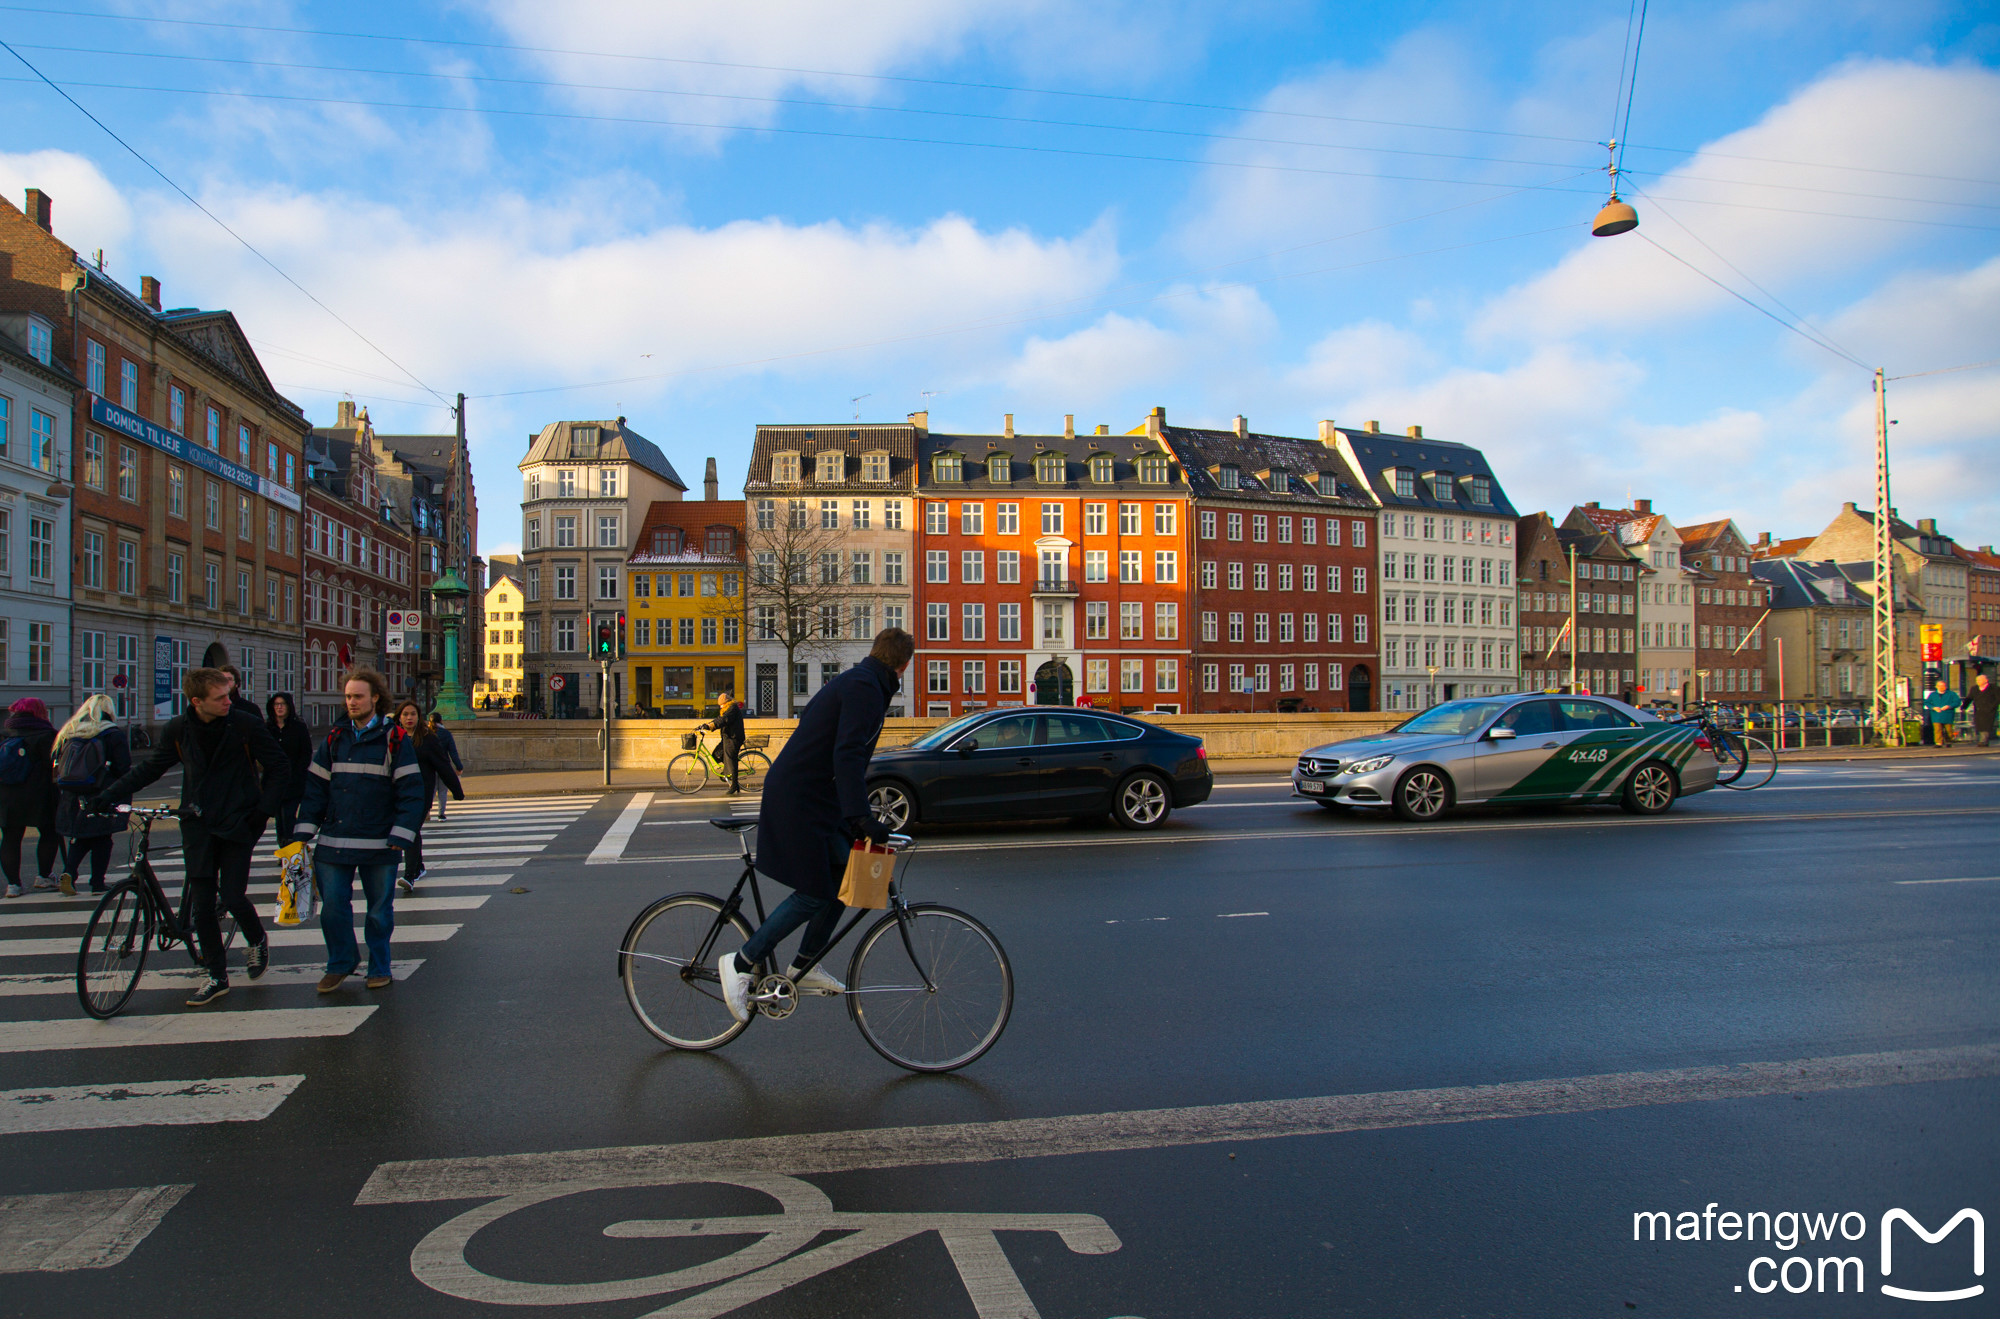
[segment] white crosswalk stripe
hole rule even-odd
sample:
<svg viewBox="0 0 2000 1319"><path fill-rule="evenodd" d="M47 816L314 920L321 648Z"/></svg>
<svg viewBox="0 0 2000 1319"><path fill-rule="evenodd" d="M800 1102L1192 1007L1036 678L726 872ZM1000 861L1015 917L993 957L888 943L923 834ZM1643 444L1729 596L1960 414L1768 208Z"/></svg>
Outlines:
<svg viewBox="0 0 2000 1319"><path fill-rule="evenodd" d="M184 1011L180 1000L206 977L183 948L151 952L133 997L120 1015L105 1023L85 1018L74 998L78 941L98 903L95 895L36 894L0 903L0 1041L0 1056L13 1057L15 1075L35 1079L27 1055L126 1050L131 1069L113 1082L0 1091L0 1152L8 1134L154 1125L262 1120L276 1110L307 1076L221 1076L190 1079L176 1046L258 1047L257 1042L346 1037L368 1021L384 1001L362 989L358 974L329 1004L312 989L324 969L324 942L316 921L288 929L274 924L277 868L265 840L253 869L250 892L265 922L274 959L267 973L254 983L243 974L241 943L232 952L231 996L208 1011ZM480 799L455 805L446 821L427 820L423 834L427 872L415 894L396 898L395 949L448 942L526 864L541 854L600 801L597 795ZM177 849L161 848L152 863L170 903L180 900L185 863ZM391 965L395 980L410 978L426 959L404 956ZM365 904L356 893L355 926L365 924ZM126 867L117 863L107 881L123 880Z"/></svg>

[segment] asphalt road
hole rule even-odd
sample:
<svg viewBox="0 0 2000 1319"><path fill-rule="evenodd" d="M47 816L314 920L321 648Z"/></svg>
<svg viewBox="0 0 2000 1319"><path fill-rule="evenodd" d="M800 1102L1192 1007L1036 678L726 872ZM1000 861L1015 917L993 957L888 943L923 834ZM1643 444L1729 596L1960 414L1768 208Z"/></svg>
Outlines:
<svg viewBox="0 0 2000 1319"><path fill-rule="evenodd" d="M2000 1219L2000 762L1792 767L1758 793L1709 792L1652 821L1609 810L1467 811L1431 827L1320 812L1273 777L1233 781L1153 835L1071 824L934 831L908 865L910 894L973 911L1005 942L1019 988L1008 1031L989 1055L953 1077L906 1076L868 1049L837 1000L814 1000L709 1055L665 1051L629 1015L614 952L630 916L662 892L728 888L733 845L704 821L726 802L610 795L466 803L431 839L432 883L399 909L398 984L317 996L316 932L276 948L274 974L201 1013L179 1007L190 980L158 981L110 1028L83 1022L67 980L86 903L46 897L0 902L0 1315L356 1315L1119 1316L2000 1313L2000 1275L1973 1276L1969 1224L1933 1245L1895 1226L1893 1276L1882 1273L1882 1216L1903 1208L1933 1234L1962 1207ZM1726 1215L1803 1213L1842 1239L1740 1239ZM1694 1239L1647 1239L1634 1214L1692 1211ZM1882 1295L1883 1287L1983 1294L1931 1306ZM184 975L178 950L148 967Z"/></svg>

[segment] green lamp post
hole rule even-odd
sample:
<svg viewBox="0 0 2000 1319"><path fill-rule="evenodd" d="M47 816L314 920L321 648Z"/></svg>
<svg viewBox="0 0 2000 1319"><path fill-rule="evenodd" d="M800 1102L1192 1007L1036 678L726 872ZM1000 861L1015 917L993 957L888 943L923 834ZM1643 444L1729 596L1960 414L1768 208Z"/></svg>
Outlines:
<svg viewBox="0 0 2000 1319"><path fill-rule="evenodd" d="M453 569L449 569L434 581L431 590L433 607L442 629L443 661L444 672L438 691L435 710L445 720L469 720L475 717L459 675L459 637L471 588Z"/></svg>

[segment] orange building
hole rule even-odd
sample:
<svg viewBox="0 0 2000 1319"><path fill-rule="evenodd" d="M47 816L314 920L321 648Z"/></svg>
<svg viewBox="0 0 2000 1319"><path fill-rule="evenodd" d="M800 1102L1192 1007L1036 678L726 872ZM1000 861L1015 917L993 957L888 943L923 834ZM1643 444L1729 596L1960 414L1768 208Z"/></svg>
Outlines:
<svg viewBox="0 0 2000 1319"><path fill-rule="evenodd" d="M919 647L905 687L911 710L942 717L1004 704L1085 704L1131 711L1188 709L1191 681L1189 489L1177 458L1157 436L1077 435L1069 418L1061 435L1016 435L1010 413L1002 435L922 434L919 439L918 516L915 537L913 630Z"/></svg>

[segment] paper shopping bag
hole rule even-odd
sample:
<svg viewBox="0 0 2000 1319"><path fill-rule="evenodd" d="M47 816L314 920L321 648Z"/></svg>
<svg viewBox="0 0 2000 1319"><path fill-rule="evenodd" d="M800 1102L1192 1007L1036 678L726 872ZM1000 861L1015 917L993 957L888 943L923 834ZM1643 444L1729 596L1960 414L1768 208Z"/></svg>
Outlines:
<svg viewBox="0 0 2000 1319"><path fill-rule="evenodd" d="M856 841L852 847L839 894L839 900L848 907L879 909L887 907L889 886L893 873L894 851L886 847L878 847L863 841Z"/></svg>

